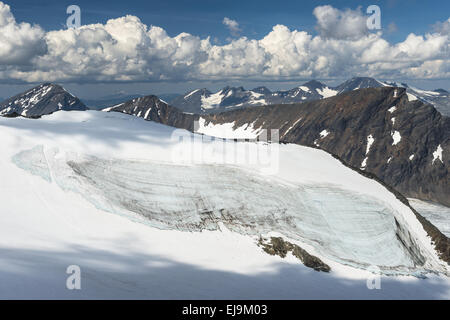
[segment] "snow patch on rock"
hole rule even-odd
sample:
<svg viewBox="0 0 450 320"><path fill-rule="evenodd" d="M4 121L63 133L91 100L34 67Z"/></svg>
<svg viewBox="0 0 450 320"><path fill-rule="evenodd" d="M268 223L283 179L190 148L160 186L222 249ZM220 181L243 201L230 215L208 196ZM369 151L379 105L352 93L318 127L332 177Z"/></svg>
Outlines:
<svg viewBox="0 0 450 320"><path fill-rule="evenodd" d="M328 87L324 87L323 89L317 88L316 91L324 98L332 97L338 94L338 91L336 90L331 89Z"/></svg>
<svg viewBox="0 0 450 320"><path fill-rule="evenodd" d="M372 135L371 133L368 137L367 135L367 140L366 153L365 152L366 156L369 152L372 145L375 140Z"/></svg>
<svg viewBox="0 0 450 320"><path fill-rule="evenodd" d="M408 100L409 102L418 100L417 96L414 95L410 93L406 93L407 95Z"/></svg>
<svg viewBox="0 0 450 320"><path fill-rule="evenodd" d="M219 92L212 94L208 97L207 97L203 95L201 96L202 108L206 109L210 109L218 107L221 103L224 97L224 96L221 90Z"/></svg>
<svg viewBox="0 0 450 320"><path fill-rule="evenodd" d="M325 129L321 131L320 134L321 139L322 139L329 135L330 132L327 130Z"/></svg>
<svg viewBox="0 0 450 320"><path fill-rule="evenodd" d="M393 141L392 145L397 145L401 140L401 136L399 132L400 131L393 131L391 134Z"/></svg>
<svg viewBox="0 0 450 320"><path fill-rule="evenodd" d="M396 106L392 106L392 107L388 109L388 112L392 113L396 111L397 107L396 109Z"/></svg>
<svg viewBox="0 0 450 320"><path fill-rule="evenodd" d="M196 132L215 137L230 139L256 139L261 132L263 130L254 128L254 123L246 124L240 127L235 128L235 122L219 124L214 124L211 122L207 124L205 118L199 118L199 127Z"/></svg>
<svg viewBox="0 0 450 320"><path fill-rule="evenodd" d="M443 150L441 146L442 145L438 145L437 149L433 152L433 158L432 163L433 165L436 160L440 160L443 164L442 155Z"/></svg>

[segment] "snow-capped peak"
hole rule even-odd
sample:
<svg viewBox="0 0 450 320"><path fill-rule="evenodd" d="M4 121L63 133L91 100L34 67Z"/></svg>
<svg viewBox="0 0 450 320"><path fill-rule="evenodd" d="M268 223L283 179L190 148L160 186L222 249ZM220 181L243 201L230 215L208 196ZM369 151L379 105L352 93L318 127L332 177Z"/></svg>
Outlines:
<svg viewBox="0 0 450 320"><path fill-rule="evenodd" d="M27 117L38 117L61 110L85 110L87 109L81 101L65 89L59 85L50 83L45 83L28 90L5 101L0 104L0 115L5 116L21 115Z"/></svg>

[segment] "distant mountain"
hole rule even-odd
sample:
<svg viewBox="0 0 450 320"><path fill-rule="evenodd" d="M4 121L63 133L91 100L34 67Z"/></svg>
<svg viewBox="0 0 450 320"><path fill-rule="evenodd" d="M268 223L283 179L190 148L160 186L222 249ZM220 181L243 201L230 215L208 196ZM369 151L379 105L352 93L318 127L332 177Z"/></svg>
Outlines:
<svg viewBox="0 0 450 320"><path fill-rule="evenodd" d="M211 103L207 104L207 102L215 98L211 98L212 93L208 90L204 88L200 89L197 89L189 92L184 95L175 98L169 101L168 100L169 104L174 106L185 112L192 113L201 113L205 112L211 104ZM220 97L221 91L215 95ZM221 101L218 101L219 105Z"/></svg>
<svg viewBox="0 0 450 320"><path fill-rule="evenodd" d="M78 110L82 111L87 110L87 107L76 97L68 92L62 87L59 85L49 83L45 83L40 85L13 97L0 103L0 116L12 117L16 116L20 116L32 118L37 118L43 115L49 114L61 110L71 111L69 110Z"/></svg>
<svg viewBox="0 0 450 320"><path fill-rule="evenodd" d="M185 128L192 131L194 127L194 122L191 114L181 112L181 111L176 108L169 105L154 95L151 95L133 99L108 108L103 109L103 111L110 112L118 112L133 115L147 120L151 120L160 123L181 128Z"/></svg>
<svg viewBox="0 0 450 320"><path fill-rule="evenodd" d="M449 92L443 89L429 90L424 90L409 86L405 83L391 82L385 82L385 84L389 86L400 87L405 88L406 92L419 99L430 104L434 105L437 110L444 115L450 116L450 96Z"/></svg>
<svg viewBox="0 0 450 320"><path fill-rule="evenodd" d="M176 93L164 93L162 94L158 94L158 97L163 101L167 103L181 96L182 96L182 94Z"/></svg>
<svg viewBox="0 0 450 320"><path fill-rule="evenodd" d="M269 89L263 86L262 86L255 88L251 91L258 93L267 95L272 93Z"/></svg>
<svg viewBox="0 0 450 320"><path fill-rule="evenodd" d="M335 88L338 92L338 94L364 88L374 88L386 86L387 85L373 78L365 77L353 77L355 78L350 79L339 85Z"/></svg>
<svg viewBox="0 0 450 320"><path fill-rule="evenodd" d="M127 101L137 98L146 96L142 94L130 94L118 93L114 94L95 99L82 99L90 109L97 110L101 110L121 103ZM174 99L180 96L180 94L167 93L169 94L163 94L157 95L161 100L166 102Z"/></svg>
<svg viewBox="0 0 450 320"><path fill-rule="evenodd" d="M241 87L226 87L219 91L214 93L204 88L191 91L174 99L165 101L185 112L201 114L218 113L232 109L275 104L286 104L318 100L330 97L347 92L365 88L373 88L390 86L406 88L407 92L424 101L432 104L442 113L446 115L450 115L450 95L445 89L439 89L432 91L428 91L410 87L406 83L385 82L369 77L355 77L335 87L330 87L316 80L312 80L290 90L273 92L265 87L260 87L250 90L246 90Z"/></svg>
<svg viewBox="0 0 450 320"><path fill-rule="evenodd" d="M191 91L184 95L170 101L168 103L186 112L202 114L224 112L222 111L238 108L281 103L289 103L316 100L333 96L338 92L318 81L312 80L296 88L286 91L282 91L272 92L265 87L258 87L251 90L247 90L242 87L226 87L214 93L204 88Z"/></svg>
<svg viewBox="0 0 450 320"><path fill-rule="evenodd" d="M441 94L445 94L447 95L450 93L446 90L442 89L437 89L433 91L439 93Z"/></svg>
<svg viewBox="0 0 450 320"><path fill-rule="evenodd" d="M89 108L90 109L97 110L101 110L103 109L120 103L126 101L136 98L144 96L145 95L137 94L131 94L118 93L110 95L101 97L97 99L82 99Z"/></svg>

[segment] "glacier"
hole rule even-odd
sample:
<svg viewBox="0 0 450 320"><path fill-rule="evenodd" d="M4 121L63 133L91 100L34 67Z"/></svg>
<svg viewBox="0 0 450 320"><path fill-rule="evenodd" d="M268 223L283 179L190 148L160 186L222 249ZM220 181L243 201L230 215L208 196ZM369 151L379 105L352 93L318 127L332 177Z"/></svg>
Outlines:
<svg viewBox="0 0 450 320"><path fill-rule="evenodd" d="M46 157L40 147L19 153L14 159L19 166L44 177L53 176L57 184L66 190L78 192L99 209L122 215L158 228L186 231L219 230L220 222L230 230L243 234L259 235L277 231L294 240L306 241L318 249L322 254L339 262L361 267L377 266L387 270L410 271L425 264L425 257L412 255L398 239L398 232L392 208L368 195L352 193L335 185L305 184L292 185L275 179L258 177L243 170L213 165L186 166L143 161L118 160L66 154L59 163L54 160L59 151L51 149ZM47 171L43 173L39 165L47 158L53 158Z"/></svg>
<svg viewBox="0 0 450 320"><path fill-rule="evenodd" d="M430 239L410 209L378 183L356 173L323 151L295 145L279 145L279 171L265 175L254 165L217 162L215 157L207 158L201 163L185 163L172 158L174 149L179 143L171 138L175 129L126 115L90 111L86 112L59 112L38 120L20 119L0 119L1 140L4 146L0 162L3 168L0 193L3 206L0 217L1 240L0 279L9 289L18 284L17 275L30 264L54 272L67 263L79 263L86 268L96 287L79 293L79 298L112 296L116 292L115 297L209 297L218 298L285 297L373 298L388 297L450 297L450 284L447 266L438 258ZM277 235L285 237L331 265L332 273L326 276L305 269L292 256L283 259L266 255L255 243L260 235ZM53 291L70 298L67 292L57 289L59 278L49 274L31 276L33 288L28 295L23 292L30 288L26 283L22 285L22 294L32 296L44 290L50 298ZM365 287L368 266L380 266L388 290L381 293L369 292ZM159 281L155 276L166 266L173 265L173 261L182 262L183 268L175 277L163 273ZM190 278L194 273L191 265L207 273L206 280L193 284ZM226 291L212 290L210 296L205 292L208 283L220 283ZM357 289L339 290L338 284L347 281L358 283ZM226 141L226 147L249 144L263 149L266 144ZM204 270L226 271L251 277L245 279ZM217 154L223 150L218 141L206 141ZM142 274L153 274L151 278L137 285ZM173 290L151 291L155 287L172 286ZM242 288L240 282L248 284L244 295L236 294ZM0 289L0 297L11 296L5 289ZM200 141L205 141L200 135L185 133ZM41 288L36 282L49 286L48 292ZM286 269L279 278L277 270ZM140 274L133 277L133 268ZM307 278L308 286L301 290Z"/></svg>

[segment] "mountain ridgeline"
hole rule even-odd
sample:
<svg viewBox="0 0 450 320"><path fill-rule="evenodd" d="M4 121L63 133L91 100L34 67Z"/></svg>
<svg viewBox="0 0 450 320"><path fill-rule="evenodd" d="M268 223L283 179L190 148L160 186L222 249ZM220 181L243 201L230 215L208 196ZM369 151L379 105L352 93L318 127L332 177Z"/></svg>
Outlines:
<svg viewBox="0 0 450 320"><path fill-rule="evenodd" d="M403 87L409 93L426 102L432 103L440 112L446 115L450 115L450 94L446 91L442 89L431 91L422 90L411 87L404 83L384 82L368 77L355 77L335 87L331 87L315 80L309 81L295 88L289 90L272 92L267 87L260 87L250 90L246 90L242 87L226 87L214 93L204 88L191 91L182 96L169 100L169 104L178 108L184 112L202 114L218 113L239 108L252 107L265 105L298 103L318 100L331 97L339 94L365 88L390 87Z"/></svg>
<svg viewBox="0 0 450 320"><path fill-rule="evenodd" d="M258 87L251 90L246 90L242 87L230 87L228 86L217 92L213 93L204 88L194 90L172 100L168 103L186 112L203 114L223 112L232 109L282 103L291 103L317 100L337 94L337 91L332 89L318 81L312 80L298 87L285 91L271 92L267 87Z"/></svg>
<svg viewBox="0 0 450 320"><path fill-rule="evenodd" d="M322 149L336 156L350 166L375 175L382 181L409 197L435 201L450 206L450 190L448 173L450 142L450 118L442 115L433 106L411 96L405 88L389 87L353 90L327 99L294 104L283 104L246 108L215 114L198 115L185 113L161 101L155 96L136 99L107 110L130 114L171 126L194 131L194 121L202 120L207 125L232 124L234 129L245 128L251 124L253 129L279 129L280 142L304 145Z"/></svg>
<svg viewBox="0 0 450 320"><path fill-rule="evenodd" d="M404 87L408 93L421 100L432 104L444 115L450 116L450 93L443 89L438 89L431 91L422 90L411 87L404 83L384 82L369 77L355 77L335 87L330 87L316 80L312 80L292 89L284 91L272 91L263 86L248 90L241 87L232 87L228 86L214 93L204 88L191 91L184 95L174 94L166 94L158 95L160 100L187 113L202 114L213 114L237 109L257 107L265 105L282 104L289 104L319 100L331 97L339 94L365 88L390 87ZM130 95L123 92L103 97L92 99L85 99L84 103L60 86L55 84L45 83L15 96L0 103L0 116L20 116L34 118L61 110L102 110L136 98L142 98L146 96L141 94Z"/></svg>

